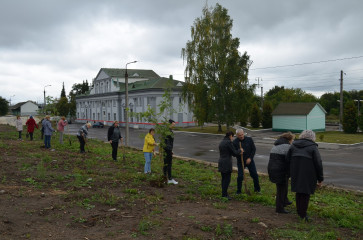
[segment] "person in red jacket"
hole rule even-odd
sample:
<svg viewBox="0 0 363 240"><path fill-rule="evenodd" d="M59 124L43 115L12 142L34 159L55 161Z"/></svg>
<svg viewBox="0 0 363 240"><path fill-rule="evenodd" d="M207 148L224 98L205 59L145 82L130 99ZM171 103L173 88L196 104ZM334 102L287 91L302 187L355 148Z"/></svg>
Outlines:
<svg viewBox="0 0 363 240"><path fill-rule="evenodd" d="M26 124L27 126L27 131L29 134L31 142L33 139L33 134L35 127L38 129L38 126L33 118L33 116L29 116L31 117L27 120Z"/></svg>

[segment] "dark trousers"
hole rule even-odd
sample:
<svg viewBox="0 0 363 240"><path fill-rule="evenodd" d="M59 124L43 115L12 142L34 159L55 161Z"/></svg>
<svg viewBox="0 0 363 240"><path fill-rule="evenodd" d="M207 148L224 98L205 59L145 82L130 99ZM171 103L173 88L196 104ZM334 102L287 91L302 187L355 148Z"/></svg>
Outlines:
<svg viewBox="0 0 363 240"><path fill-rule="evenodd" d="M260 190L259 180L256 167L253 159L248 166L244 161L244 166L248 168L250 175L253 179L254 185L254 190L255 192L259 192ZM242 184L244 172L243 170L242 163L241 161L237 160L238 173L237 182L237 192L240 193L242 188Z"/></svg>
<svg viewBox="0 0 363 240"><path fill-rule="evenodd" d="M172 178L171 170L172 166L172 152L170 151L165 151L164 162L163 170L164 176L167 176L170 181Z"/></svg>
<svg viewBox="0 0 363 240"><path fill-rule="evenodd" d="M288 182L281 184L276 184L276 212L281 212L287 204L289 201L287 197L288 189Z"/></svg>
<svg viewBox="0 0 363 240"><path fill-rule="evenodd" d="M113 160L115 160L116 162L117 158L117 154L118 146L119 142L117 141L112 141L111 145L112 147L112 156Z"/></svg>
<svg viewBox="0 0 363 240"><path fill-rule="evenodd" d="M30 140L33 141L33 132L29 132Z"/></svg>
<svg viewBox="0 0 363 240"><path fill-rule="evenodd" d="M231 179L231 172L226 173L222 173L221 171L221 177L222 177L221 181L222 191L222 197L228 197L228 189Z"/></svg>
<svg viewBox="0 0 363 240"><path fill-rule="evenodd" d="M85 152L85 141L83 137L81 136L77 136L78 140L79 138L80 146L80 152L83 153Z"/></svg>
<svg viewBox="0 0 363 240"><path fill-rule="evenodd" d="M18 131L19 135L19 137L17 138L22 139L22 131Z"/></svg>
<svg viewBox="0 0 363 240"><path fill-rule="evenodd" d="M296 204L297 212L300 217L301 218L305 218L307 215L307 211L309 203L310 198L310 194L300 193L296 193Z"/></svg>
<svg viewBox="0 0 363 240"><path fill-rule="evenodd" d="M51 147L51 135L44 135L44 141L45 147L46 149L50 149Z"/></svg>

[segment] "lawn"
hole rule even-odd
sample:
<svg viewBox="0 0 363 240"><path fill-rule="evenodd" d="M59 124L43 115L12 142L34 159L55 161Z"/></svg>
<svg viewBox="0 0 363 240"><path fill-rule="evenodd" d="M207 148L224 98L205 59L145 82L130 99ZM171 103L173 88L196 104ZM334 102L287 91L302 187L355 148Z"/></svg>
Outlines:
<svg viewBox="0 0 363 240"><path fill-rule="evenodd" d="M122 153L119 153L118 163L111 160L111 149L109 145L97 140L88 141L86 154L78 154L78 140L71 135L72 144L59 145L56 136L52 139L53 152L41 148L42 143L39 139L39 131L35 135L35 141L18 141L15 129L9 126L0 125L0 164L0 202L0 239L162 239L322 239L362 239L363 224L363 206L361 193L324 187L317 190L316 194L312 196L308 212L313 220L312 224L299 221L293 204L289 209L293 213L281 215L275 213L274 208L275 187L266 176L260 176L262 194L243 195L233 195L236 188L236 173L232 173L232 179L229 191L234 200L228 201L220 197L220 175L216 168L209 165L180 159L173 159L173 174L179 184L166 186L161 178L163 162L156 158L152 160L152 175L143 174L144 157L142 152L130 148L126 149L126 161L122 161ZM251 178L247 175L250 191L253 187ZM289 192L289 198L294 201L294 195Z"/></svg>

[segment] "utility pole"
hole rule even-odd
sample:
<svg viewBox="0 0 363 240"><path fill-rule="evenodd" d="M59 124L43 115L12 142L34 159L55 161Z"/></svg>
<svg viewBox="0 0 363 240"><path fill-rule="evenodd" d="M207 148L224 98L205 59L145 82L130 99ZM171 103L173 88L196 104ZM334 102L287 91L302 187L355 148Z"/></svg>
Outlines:
<svg viewBox="0 0 363 240"><path fill-rule="evenodd" d="M254 80L258 82L257 87L260 87L260 86L261 84L261 109L262 111L263 105L263 90L262 83L260 84L260 81L262 82L262 78L258 77Z"/></svg>
<svg viewBox="0 0 363 240"><path fill-rule="evenodd" d="M340 83L340 106L339 123L339 130L342 131L342 127L343 111L343 73L346 74L342 71L344 70L341 70Z"/></svg>
<svg viewBox="0 0 363 240"><path fill-rule="evenodd" d="M263 87L261 84L261 109L263 109L264 100L263 95Z"/></svg>

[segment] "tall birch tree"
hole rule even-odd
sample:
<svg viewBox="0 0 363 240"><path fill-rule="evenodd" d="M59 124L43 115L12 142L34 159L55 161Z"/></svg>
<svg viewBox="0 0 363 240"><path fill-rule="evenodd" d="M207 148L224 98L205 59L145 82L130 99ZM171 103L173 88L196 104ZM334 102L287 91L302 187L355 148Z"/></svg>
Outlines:
<svg viewBox="0 0 363 240"><path fill-rule="evenodd" d="M236 111L236 107L240 107L247 102L240 102L237 93L240 93L247 88L248 76L248 70L251 62L246 52L242 55L238 50L240 43L238 38L233 38L231 33L233 22L229 15L227 10L217 3L214 8L204 7L201 17L197 18L191 28L191 40L186 43L186 47L182 49L182 56L184 61L186 61L185 76L185 84L183 88L183 98L187 100L193 111L195 117L199 125L203 125L205 122L216 121L221 132L221 124L227 124L227 128L242 118L240 115L241 111Z"/></svg>

